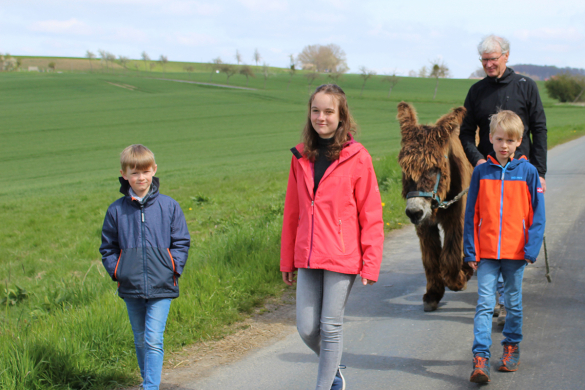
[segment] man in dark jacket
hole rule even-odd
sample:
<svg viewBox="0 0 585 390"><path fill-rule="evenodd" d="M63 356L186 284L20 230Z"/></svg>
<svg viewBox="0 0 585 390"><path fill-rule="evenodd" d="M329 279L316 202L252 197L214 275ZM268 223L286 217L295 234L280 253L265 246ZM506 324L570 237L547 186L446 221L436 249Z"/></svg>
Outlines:
<svg viewBox="0 0 585 390"><path fill-rule="evenodd" d="M524 132L521 145L516 149L515 158L525 155L538 170L543 190L546 190L545 177L547 166L547 132L545 115L536 83L530 78L517 74L510 68L506 66L509 55L509 43L505 38L489 35L477 46L483 68L487 76L472 86L469 91L464 104L467 114L461 126L460 133L460 139L468 159L474 167L486 161L487 155L494 150L489 140L489 130L490 116L494 114L499 110L511 110L521 117L524 127ZM475 142L475 133L479 125L479 146Z"/></svg>

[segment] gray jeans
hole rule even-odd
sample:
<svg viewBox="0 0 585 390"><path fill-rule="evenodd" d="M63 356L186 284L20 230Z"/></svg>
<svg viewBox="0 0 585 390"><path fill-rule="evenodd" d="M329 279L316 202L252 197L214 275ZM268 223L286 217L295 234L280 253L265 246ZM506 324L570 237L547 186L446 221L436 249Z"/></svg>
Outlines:
<svg viewBox="0 0 585 390"><path fill-rule="evenodd" d="M330 390L340 362L343 348L343 332L342 327L345 307L350 292L357 275L351 275L316 269L298 269L296 297L297 295L296 308L297 327L299 334L307 346L311 348L319 357L319 366L316 390Z"/></svg>

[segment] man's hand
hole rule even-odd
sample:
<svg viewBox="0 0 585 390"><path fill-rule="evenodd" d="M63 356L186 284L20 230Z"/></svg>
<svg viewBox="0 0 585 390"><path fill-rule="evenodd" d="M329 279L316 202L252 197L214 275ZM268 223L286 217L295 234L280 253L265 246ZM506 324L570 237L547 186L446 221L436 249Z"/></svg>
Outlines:
<svg viewBox="0 0 585 390"><path fill-rule="evenodd" d="M540 177L541 187L542 185L543 193L547 192L546 191L546 183L544 178L542 177Z"/></svg>
<svg viewBox="0 0 585 390"><path fill-rule="evenodd" d="M476 271L477 271L478 265L478 263L477 262L469 261L468 263L471 268Z"/></svg>
<svg viewBox="0 0 585 390"><path fill-rule="evenodd" d="M482 164L487 162L487 160L485 159L482 159L478 160L478 161L475 166L477 167L478 166Z"/></svg>
<svg viewBox="0 0 585 390"><path fill-rule="evenodd" d="M375 281L367 279L362 277L362 282L364 286L368 285L372 285L377 282L375 282Z"/></svg>

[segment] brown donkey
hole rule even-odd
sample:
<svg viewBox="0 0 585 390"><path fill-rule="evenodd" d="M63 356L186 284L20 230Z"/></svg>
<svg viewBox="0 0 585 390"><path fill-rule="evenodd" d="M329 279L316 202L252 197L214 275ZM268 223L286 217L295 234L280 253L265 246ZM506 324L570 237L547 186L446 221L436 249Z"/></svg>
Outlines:
<svg viewBox="0 0 585 390"><path fill-rule="evenodd" d="M398 106L398 119L400 124L402 137L399 163L402 169L403 197L407 199L406 214L415 225L420 244L427 283L427 291L423 297L424 311L435 311L445 292L445 286L454 291L465 290L467 281L473 274L473 270L463 262L463 230L466 195L448 206L444 203L450 201L469 187L473 169L466 157L459 139L459 127L466 113L465 107L458 107L440 118L435 125L418 125L416 110L410 105L402 101ZM439 224L444 232L444 239L442 244L439 229Z"/></svg>

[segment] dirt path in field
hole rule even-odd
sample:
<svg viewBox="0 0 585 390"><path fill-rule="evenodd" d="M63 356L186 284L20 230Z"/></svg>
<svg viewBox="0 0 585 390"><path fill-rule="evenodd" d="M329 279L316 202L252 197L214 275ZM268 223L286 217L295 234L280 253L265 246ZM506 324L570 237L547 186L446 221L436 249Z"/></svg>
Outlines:
<svg viewBox="0 0 585 390"><path fill-rule="evenodd" d="M288 290L281 298L271 300L249 318L232 326L233 333L220 340L208 342L202 342L186 347L181 351L170 353L165 353L165 363L162 376L161 390L177 390L184 389L183 384L193 383L194 378L203 378L212 373L217 367L229 364L238 360L250 352L279 340L296 331L295 322L295 300L294 291ZM126 390L138 390L138 387L131 387Z"/></svg>
<svg viewBox="0 0 585 390"><path fill-rule="evenodd" d="M152 79L160 80L177 82L194 84L212 86L226 88L237 89L255 91L257 90L254 88L243 87L233 86L221 84L208 83L204 82L199 82L186 80L176 79L158 78L154 78Z"/></svg>

